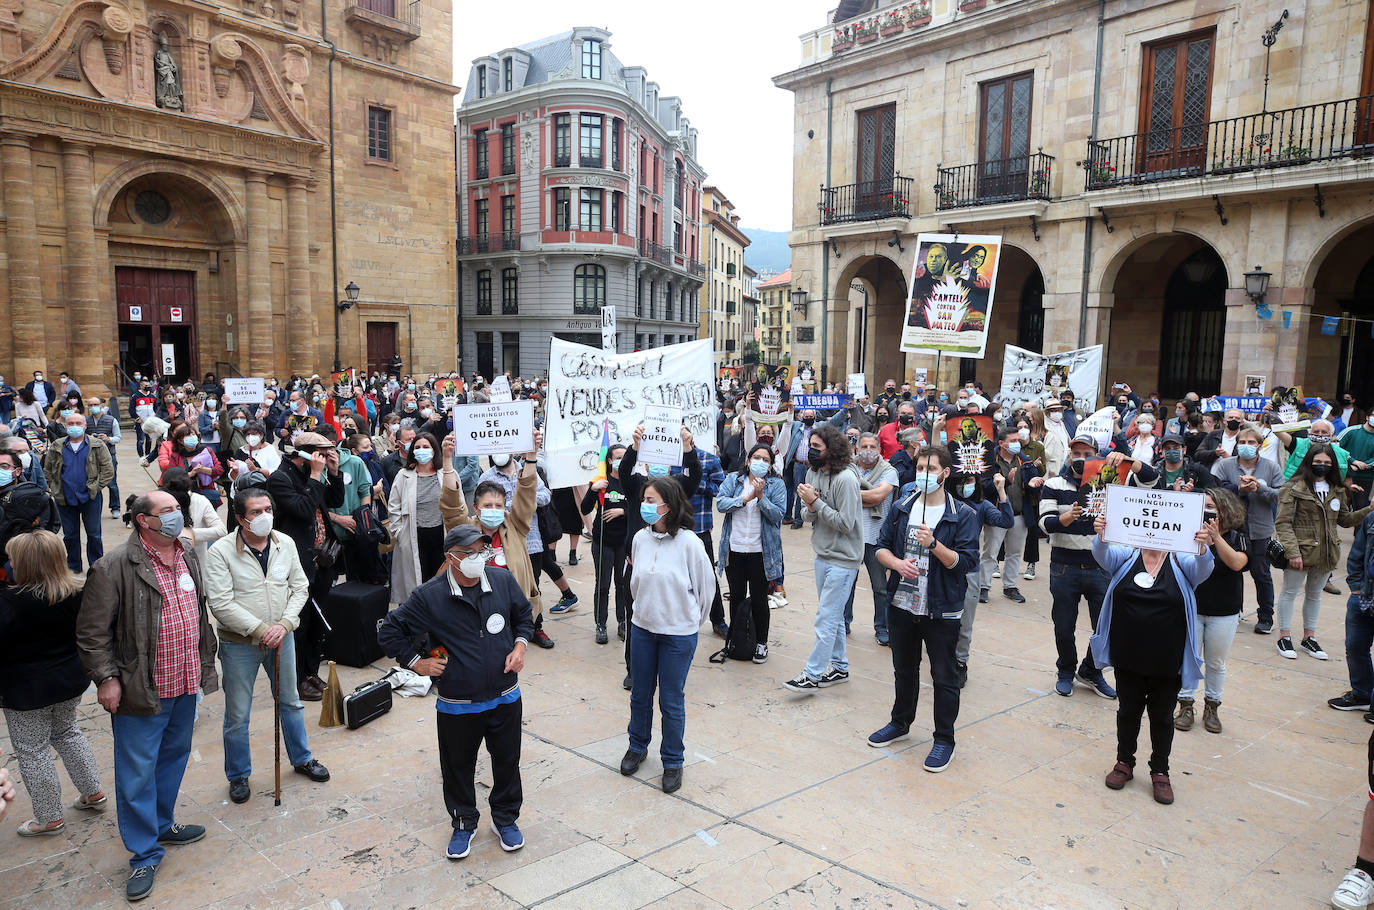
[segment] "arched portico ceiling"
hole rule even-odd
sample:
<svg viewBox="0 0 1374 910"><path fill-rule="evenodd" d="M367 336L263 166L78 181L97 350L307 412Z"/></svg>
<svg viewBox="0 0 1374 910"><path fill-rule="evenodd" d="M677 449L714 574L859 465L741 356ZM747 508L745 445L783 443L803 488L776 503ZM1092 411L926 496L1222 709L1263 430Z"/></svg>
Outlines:
<svg viewBox="0 0 1374 910"><path fill-rule="evenodd" d="M192 189L217 203L224 223L229 229L226 239L238 243L247 243L247 228L242 204L219 177L203 169L178 161L167 159L149 159L126 164L111 174L102 184L96 194L94 209L94 222L97 230L107 230L110 225L109 217L111 209L119 195L129 184L140 178L161 175Z"/></svg>

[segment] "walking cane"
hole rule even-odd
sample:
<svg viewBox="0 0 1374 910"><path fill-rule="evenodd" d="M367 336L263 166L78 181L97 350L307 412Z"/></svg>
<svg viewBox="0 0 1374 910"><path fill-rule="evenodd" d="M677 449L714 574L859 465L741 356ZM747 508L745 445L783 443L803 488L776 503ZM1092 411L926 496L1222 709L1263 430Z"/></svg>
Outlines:
<svg viewBox="0 0 1374 910"><path fill-rule="evenodd" d="M281 715L280 692L280 674L279 649L273 649L273 672L274 722L274 745L275 781L274 806L280 807L281 803Z"/></svg>

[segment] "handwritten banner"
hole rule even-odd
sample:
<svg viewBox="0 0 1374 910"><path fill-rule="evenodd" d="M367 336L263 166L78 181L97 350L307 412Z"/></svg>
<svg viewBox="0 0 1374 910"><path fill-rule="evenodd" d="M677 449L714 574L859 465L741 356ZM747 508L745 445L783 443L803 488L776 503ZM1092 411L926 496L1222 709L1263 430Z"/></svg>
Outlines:
<svg viewBox="0 0 1374 910"><path fill-rule="evenodd" d="M1057 398L1066 388L1074 393L1075 403L1081 407L1092 407L1097 401L1101 369L1103 347L1098 345L1057 354L1044 355L1007 344L1005 348L1001 388L1002 401L1034 400L1043 402L1052 396Z"/></svg>

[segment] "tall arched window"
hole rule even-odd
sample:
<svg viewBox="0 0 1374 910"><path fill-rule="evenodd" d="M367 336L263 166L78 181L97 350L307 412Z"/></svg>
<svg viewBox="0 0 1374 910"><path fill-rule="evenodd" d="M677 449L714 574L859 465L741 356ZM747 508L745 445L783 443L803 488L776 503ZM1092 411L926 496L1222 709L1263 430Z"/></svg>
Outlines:
<svg viewBox="0 0 1374 910"><path fill-rule="evenodd" d="M574 276L574 312L580 314L599 314L606 301L606 269L600 265L584 264L576 268Z"/></svg>
<svg viewBox="0 0 1374 910"><path fill-rule="evenodd" d="M1191 390L1206 396L1220 394L1225 326L1225 295L1227 287L1227 274L1221 259L1210 247L1204 246L1193 253L1176 269L1166 284L1164 299L1164 314L1159 376L1159 394L1165 398L1178 399Z"/></svg>

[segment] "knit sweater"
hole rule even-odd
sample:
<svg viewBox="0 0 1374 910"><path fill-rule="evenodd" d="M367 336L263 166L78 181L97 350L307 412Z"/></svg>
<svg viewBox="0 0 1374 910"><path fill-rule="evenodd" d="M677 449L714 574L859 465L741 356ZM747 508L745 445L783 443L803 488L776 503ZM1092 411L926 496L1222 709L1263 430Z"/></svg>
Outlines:
<svg viewBox="0 0 1374 910"><path fill-rule="evenodd" d="M657 634L683 636L695 634L709 613L716 589L714 571L701 541L690 530L684 529L672 535L656 533L651 528L643 528L633 538L630 557L633 568L630 585L635 607L632 619L633 625Z"/></svg>

